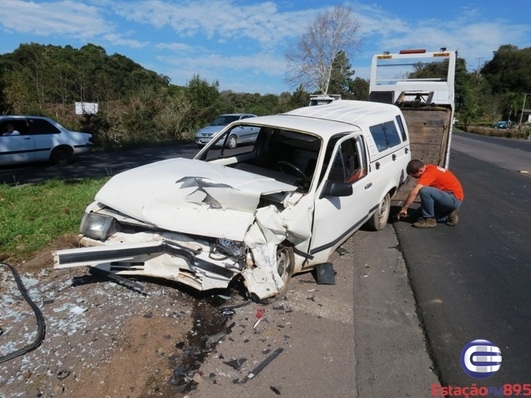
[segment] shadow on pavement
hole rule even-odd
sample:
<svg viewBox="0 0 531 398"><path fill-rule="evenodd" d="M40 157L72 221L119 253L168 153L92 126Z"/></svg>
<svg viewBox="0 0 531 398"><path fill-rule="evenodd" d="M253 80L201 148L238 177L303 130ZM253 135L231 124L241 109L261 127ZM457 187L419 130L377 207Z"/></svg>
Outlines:
<svg viewBox="0 0 531 398"><path fill-rule="evenodd" d="M40 182L51 179L100 178L111 176L135 167L158 161L179 157L192 158L198 151L194 144L175 145L161 147L141 148L127 150L100 152L95 152L79 155L73 159L71 163L63 166L47 163L37 163L14 166L0 166L0 184L19 185Z"/></svg>

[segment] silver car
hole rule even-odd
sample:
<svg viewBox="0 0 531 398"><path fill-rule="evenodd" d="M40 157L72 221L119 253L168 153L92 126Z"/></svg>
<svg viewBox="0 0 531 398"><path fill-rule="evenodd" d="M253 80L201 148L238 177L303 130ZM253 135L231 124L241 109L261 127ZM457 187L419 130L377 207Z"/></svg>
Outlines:
<svg viewBox="0 0 531 398"><path fill-rule="evenodd" d="M198 147L202 147L208 143L212 138L216 134L222 130L232 122L258 116L254 114L240 113L236 113L234 114L224 114L217 117L207 126L197 131L195 135L195 141ZM238 145L246 143L254 143L260 129L252 127L243 126L233 130L233 131L227 142L227 146L232 149L236 148Z"/></svg>
<svg viewBox="0 0 531 398"><path fill-rule="evenodd" d="M73 155L90 151L92 144L92 135L87 133L75 132L68 130L50 118L37 116L0 116L0 165L9 165L34 162L49 161L62 165L70 161Z"/></svg>

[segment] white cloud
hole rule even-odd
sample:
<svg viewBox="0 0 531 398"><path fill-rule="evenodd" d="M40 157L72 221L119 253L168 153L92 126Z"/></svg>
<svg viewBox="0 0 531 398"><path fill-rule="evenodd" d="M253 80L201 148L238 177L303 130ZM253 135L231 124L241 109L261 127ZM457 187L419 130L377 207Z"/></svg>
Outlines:
<svg viewBox="0 0 531 398"><path fill-rule="evenodd" d="M406 48L424 48L430 51L435 51L442 47L446 47L450 50L458 50L459 57L466 59L467 63L475 69L479 58L486 62L492 58L493 51L503 44L521 44L521 48L529 46L528 39L531 29L530 25L520 25L500 19L491 19L485 22L485 16L481 17L481 10L466 6L436 18L407 18L389 13L379 7L370 8L366 7L357 10L363 29L366 34L365 47L375 48L375 52L389 51L393 52Z"/></svg>
<svg viewBox="0 0 531 398"><path fill-rule="evenodd" d="M247 39L255 41L261 46L266 47L278 45L279 41L298 35L302 29L316 13L315 9L300 11L280 13L277 6L274 2L265 2L257 4L243 5L235 5L236 1L228 0L165 2L157 0L150 1L118 3L115 9L117 13L127 20L150 25L156 29L169 28L182 37L190 37L202 35L210 40Z"/></svg>
<svg viewBox="0 0 531 398"><path fill-rule="evenodd" d="M158 49L165 50L169 50L175 52L189 52L193 50L194 49L190 46L184 43L177 43L173 42L175 43L159 43L154 46Z"/></svg>
<svg viewBox="0 0 531 398"><path fill-rule="evenodd" d="M67 1L57 1L53 2L39 3L17 0L3 0L0 9L0 22L5 31L23 33L32 33L40 36L65 35L79 38L90 37L110 31L113 25L104 20L97 8L79 2Z"/></svg>
<svg viewBox="0 0 531 398"><path fill-rule="evenodd" d="M129 39L125 38L118 34L114 33L110 33L103 36L106 41L113 44L115 46L123 46L136 49L145 47L150 43L146 41L141 41L133 39Z"/></svg>

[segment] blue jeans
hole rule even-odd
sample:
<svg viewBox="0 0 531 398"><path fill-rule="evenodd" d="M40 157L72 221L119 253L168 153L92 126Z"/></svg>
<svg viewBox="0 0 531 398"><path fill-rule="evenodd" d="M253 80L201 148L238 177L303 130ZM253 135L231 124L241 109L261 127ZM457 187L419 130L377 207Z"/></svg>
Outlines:
<svg viewBox="0 0 531 398"><path fill-rule="evenodd" d="M425 186L421 188L419 194L421 202L422 217L427 218L435 218L438 222L443 222L447 221L447 217L450 212L460 207L461 201L454 196L452 192L443 191L437 188Z"/></svg>

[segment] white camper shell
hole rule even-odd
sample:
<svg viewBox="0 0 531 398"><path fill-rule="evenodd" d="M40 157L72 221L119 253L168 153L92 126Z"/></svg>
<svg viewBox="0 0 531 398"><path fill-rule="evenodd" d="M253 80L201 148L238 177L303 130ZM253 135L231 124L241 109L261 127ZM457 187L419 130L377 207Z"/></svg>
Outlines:
<svg viewBox="0 0 531 398"><path fill-rule="evenodd" d="M384 229L389 216L391 199L406 178L406 166L410 158L409 140L406 124L398 107L387 104L342 100L319 106L306 107L282 114L252 118L232 123L219 133L192 159L179 158L153 163L116 175L98 192L93 203L87 207L81 226L81 242L84 248L61 250L54 253L55 267L92 266L120 275L144 275L175 280L199 290L226 288L235 277L241 278L250 294L256 301L274 301L285 293L291 276L326 262L331 254L352 234L366 223L375 230ZM227 145L232 130L241 126L251 126L260 130L256 143L230 149Z"/></svg>

